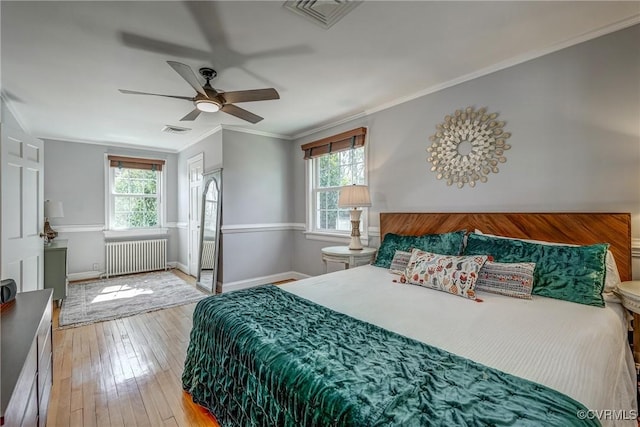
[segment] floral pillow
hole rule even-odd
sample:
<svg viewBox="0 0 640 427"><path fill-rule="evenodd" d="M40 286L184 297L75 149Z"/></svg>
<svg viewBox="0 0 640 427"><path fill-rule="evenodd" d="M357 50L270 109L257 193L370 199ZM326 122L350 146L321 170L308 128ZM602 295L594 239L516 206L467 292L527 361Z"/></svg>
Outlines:
<svg viewBox="0 0 640 427"><path fill-rule="evenodd" d="M487 256L461 256L441 255L422 251L418 249L413 249L409 263L405 271L400 278L400 282L413 284L447 292L455 295L474 300L476 299L475 286L480 270L487 260Z"/></svg>
<svg viewBox="0 0 640 427"><path fill-rule="evenodd" d="M535 267L535 263L502 263L487 261L481 269L479 273L479 277L476 283L476 290L489 292L524 299L532 299L531 295L533 288L533 282Z"/></svg>

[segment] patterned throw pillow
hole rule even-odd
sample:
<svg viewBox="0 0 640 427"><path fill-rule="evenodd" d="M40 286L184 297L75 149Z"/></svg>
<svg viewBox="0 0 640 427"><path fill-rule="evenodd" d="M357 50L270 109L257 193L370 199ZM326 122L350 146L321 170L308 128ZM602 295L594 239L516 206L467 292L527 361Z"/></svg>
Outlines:
<svg viewBox="0 0 640 427"><path fill-rule="evenodd" d="M487 261L480 270L475 289L480 291L484 291L524 299L531 299L531 295L533 287L533 278L535 267L535 263L500 263Z"/></svg>
<svg viewBox="0 0 640 427"><path fill-rule="evenodd" d="M397 250L394 255L390 268L390 272L393 274L402 274L405 270L408 264L411 257L411 252Z"/></svg>
<svg viewBox="0 0 640 427"><path fill-rule="evenodd" d="M420 236L409 236L390 233L385 234L384 238L378 251L374 265L380 267L388 269L397 250L406 251L410 251L415 248L435 253L451 255L458 255L462 252L463 241L466 230L459 231L441 234L428 234Z"/></svg>
<svg viewBox="0 0 640 427"><path fill-rule="evenodd" d="M606 254L609 244L598 244L587 246L542 245L523 241L491 237L471 233L468 237L464 255L474 255L479 254L492 256L495 261L507 263L522 262L534 262L536 266L534 274L534 281L533 294L593 306L604 307L603 291L606 271Z"/></svg>
<svg viewBox="0 0 640 427"><path fill-rule="evenodd" d="M487 260L487 256L459 256L441 255L414 249L407 268L400 278L400 282L413 284L447 292L455 295L474 300L476 299L474 288L481 268Z"/></svg>

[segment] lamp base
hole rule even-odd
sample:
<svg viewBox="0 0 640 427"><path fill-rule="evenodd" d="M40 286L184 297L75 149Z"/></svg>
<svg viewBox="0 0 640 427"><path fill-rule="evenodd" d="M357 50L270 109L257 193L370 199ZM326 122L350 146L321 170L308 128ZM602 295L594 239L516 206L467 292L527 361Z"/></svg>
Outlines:
<svg viewBox="0 0 640 427"><path fill-rule="evenodd" d="M57 232L51 228L48 218L45 219L44 231L41 235L41 236L46 238L46 241L50 241L54 239L54 238L58 236L58 232Z"/></svg>
<svg viewBox="0 0 640 427"><path fill-rule="evenodd" d="M351 240L348 248L351 250L362 250L363 248L360 238L360 228L359 230L360 223L360 219L362 211L355 208L350 211L350 219L352 227L351 234Z"/></svg>

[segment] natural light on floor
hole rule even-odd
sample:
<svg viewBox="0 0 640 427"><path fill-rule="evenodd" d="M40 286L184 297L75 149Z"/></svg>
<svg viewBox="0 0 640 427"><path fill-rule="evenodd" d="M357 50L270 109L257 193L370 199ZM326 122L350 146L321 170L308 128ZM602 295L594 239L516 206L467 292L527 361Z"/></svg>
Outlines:
<svg viewBox="0 0 640 427"><path fill-rule="evenodd" d="M127 285L120 286L112 286L106 287L101 291L101 295L96 296L91 303L96 303L114 300L118 299L131 298L143 294L151 294L154 292L150 289L145 289L133 288Z"/></svg>

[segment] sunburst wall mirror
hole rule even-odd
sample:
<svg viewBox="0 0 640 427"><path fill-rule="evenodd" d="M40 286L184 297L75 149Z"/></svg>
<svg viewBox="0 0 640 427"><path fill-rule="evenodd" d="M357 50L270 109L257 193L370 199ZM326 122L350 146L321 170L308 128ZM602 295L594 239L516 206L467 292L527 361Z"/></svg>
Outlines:
<svg viewBox="0 0 640 427"><path fill-rule="evenodd" d="M496 120L499 113L487 113L487 107L480 108L476 111L473 106L462 110L456 110L453 114L445 116L444 121L436 125L436 133L429 138L432 143L427 149L429 156L426 161L432 164L431 171L435 173L437 179L446 181L449 186L456 184L460 189L466 184L474 188L477 182L487 183L489 173L499 173L498 163L506 163L505 151L512 147L505 141L512 135L504 130L505 122Z"/></svg>

